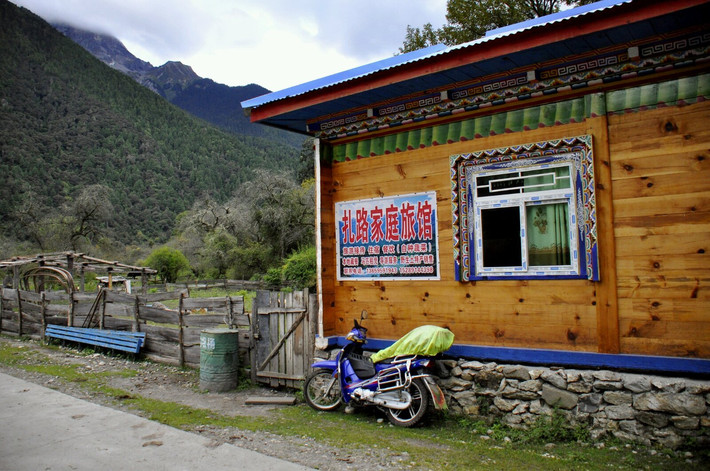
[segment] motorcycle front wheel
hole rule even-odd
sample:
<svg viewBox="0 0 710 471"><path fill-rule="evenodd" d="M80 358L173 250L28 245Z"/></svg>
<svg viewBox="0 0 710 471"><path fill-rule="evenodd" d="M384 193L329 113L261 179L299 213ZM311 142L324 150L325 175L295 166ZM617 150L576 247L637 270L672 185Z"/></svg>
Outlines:
<svg viewBox="0 0 710 471"><path fill-rule="evenodd" d="M412 399L410 406L406 409L401 410L393 409L386 409L388 419L392 424L403 427L411 427L419 423L425 415L429 405L429 396L428 391L423 381L419 378L414 378L406 391L411 395Z"/></svg>
<svg viewBox="0 0 710 471"><path fill-rule="evenodd" d="M315 369L307 378L304 385L304 396L308 405L313 408L320 411L334 411L340 406L342 398L340 386L338 378L334 377L332 371L327 369Z"/></svg>

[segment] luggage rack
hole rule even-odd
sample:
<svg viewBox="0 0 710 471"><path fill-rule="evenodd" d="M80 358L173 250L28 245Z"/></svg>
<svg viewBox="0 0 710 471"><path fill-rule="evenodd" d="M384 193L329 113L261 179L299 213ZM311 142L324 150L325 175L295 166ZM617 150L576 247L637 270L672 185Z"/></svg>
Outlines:
<svg viewBox="0 0 710 471"><path fill-rule="evenodd" d="M409 387L412 381L411 368L411 363L416 357L416 355L402 355L394 358L394 360L390 363L394 366L381 370L378 376L378 391L389 391L403 389ZM406 368L402 368L402 364L406 364Z"/></svg>

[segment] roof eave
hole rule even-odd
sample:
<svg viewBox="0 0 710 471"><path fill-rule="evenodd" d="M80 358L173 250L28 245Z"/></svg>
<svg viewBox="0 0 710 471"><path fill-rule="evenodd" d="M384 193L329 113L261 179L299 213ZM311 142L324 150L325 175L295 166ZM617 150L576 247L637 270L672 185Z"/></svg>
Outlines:
<svg viewBox="0 0 710 471"><path fill-rule="evenodd" d="M708 0L678 0L671 2L664 0L646 0L642 2L632 2L618 5L611 10L607 9L561 20L556 20L554 28L542 28L544 24L517 31L454 47L414 62L383 70L326 87L309 91L297 96L288 97L248 109L250 121L273 125L267 121L274 117L327 102L333 100L377 89L389 85L452 69L464 65L499 57L533 48L547 45L588 34L592 34L623 25L651 19L665 14L703 4Z"/></svg>

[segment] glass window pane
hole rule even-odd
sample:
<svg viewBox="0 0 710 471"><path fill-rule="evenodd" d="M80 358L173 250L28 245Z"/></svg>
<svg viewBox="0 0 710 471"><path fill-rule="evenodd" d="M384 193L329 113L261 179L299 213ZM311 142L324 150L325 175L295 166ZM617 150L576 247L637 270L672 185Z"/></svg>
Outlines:
<svg viewBox="0 0 710 471"><path fill-rule="evenodd" d="M527 235L527 245L529 266L552 266L571 265L570 246L568 216L568 202L549 204L526 205Z"/></svg>
<svg viewBox="0 0 710 471"><path fill-rule="evenodd" d="M482 248L483 262L484 267L522 267L520 207L514 207L481 209Z"/></svg>

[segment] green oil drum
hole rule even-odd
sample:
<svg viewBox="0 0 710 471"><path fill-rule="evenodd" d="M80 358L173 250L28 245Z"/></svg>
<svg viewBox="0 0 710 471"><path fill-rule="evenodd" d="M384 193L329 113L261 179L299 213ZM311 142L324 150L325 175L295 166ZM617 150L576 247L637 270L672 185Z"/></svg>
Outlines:
<svg viewBox="0 0 710 471"><path fill-rule="evenodd" d="M200 335L200 388L214 392L223 392L235 389L238 384L238 330L222 329L204 329Z"/></svg>

